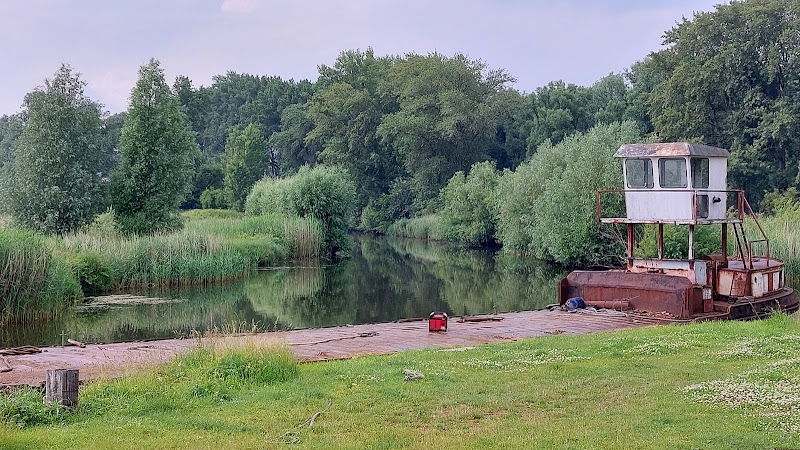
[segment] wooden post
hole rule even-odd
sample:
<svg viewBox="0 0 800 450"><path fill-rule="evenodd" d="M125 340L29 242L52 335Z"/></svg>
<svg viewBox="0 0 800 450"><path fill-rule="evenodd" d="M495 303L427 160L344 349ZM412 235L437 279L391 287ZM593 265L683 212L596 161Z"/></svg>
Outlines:
<svg viewBox="0 0 800 450"><path fill-rule="evenodd" d="M46 391L44 399L45 403L56 403L63 406L74 408L78 407L78 395L79 373L79 369L56 369L47 371L46 386Z"/></svg>

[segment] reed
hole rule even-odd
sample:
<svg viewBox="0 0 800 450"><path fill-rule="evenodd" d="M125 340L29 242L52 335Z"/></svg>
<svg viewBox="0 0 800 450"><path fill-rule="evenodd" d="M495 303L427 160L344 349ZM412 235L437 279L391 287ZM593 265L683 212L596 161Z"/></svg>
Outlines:
<svg viewBox="0 0 800 450"><path fill-rule="evenodd" d="M49 249L43 238L29 231L14 229L1 229L0 234L0 323L29 318L50 318L63 309L64 304L76 300L82 296L79 286L71 276L68 264Z"/></svg>
<svg viewBox="0 0 800 450"><path fill-rule="evenodd" d="M772 216L759 217L759 222L770 242L770 255L784 261L786 272L786 277L789 284L795 287L800 287L800 231L798 214L785 213ZM746 221L748 238L760 235L754 222ZM754 247L754 252L758 251Z"/></svg>
<svg viewBox="0 0 800 450"><path fill-rule="evenodd" d="M440 218L436 215L427 215L408 219L401 219L389 226L386 234L395 236L410 237L421 239L439 240L443 240L441 229Z"/></svg>

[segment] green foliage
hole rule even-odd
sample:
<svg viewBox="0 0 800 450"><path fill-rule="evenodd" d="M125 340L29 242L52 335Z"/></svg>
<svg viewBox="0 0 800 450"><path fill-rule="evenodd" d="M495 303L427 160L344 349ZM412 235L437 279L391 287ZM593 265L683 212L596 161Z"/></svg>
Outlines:
<svg viewBox="0 0 800 450"><path fill-rule="evenodd" d="M769 215L794 215L800 218L800 194L795 187L789 187L785 192L780 192L776 190L766 193L759 206L762 213Z"/></svg>
<svg viewBox="0 0 800 450"><path fill-rule="evenodd" d="M296 172L302 165L314 165L317 160L317 155L322 149L318 140L305 141L307 137L314 128L314 123L308 115L308 103L304 104L296 104L287 106L282 112L280 130L272 134L269 139L269 148L274 148L277 153L280 174L286 176Z"/></svg>
<svg viewBox="0 0 800 450"><path fill-rule="evenodd" d="M11 210L17 222L43 232L62 233L78 228L89 221L102 205L101 169L104 157L100 147L101 117L100 105L90 100L84 93L86 84L67 66L62 66L52 79L46 79L44 88L38 88L25 96L22 115L23 130L16 147L12 182L9 192Z"/></svg>
<svg viewBox="0 0 800 450"><path fill-rule="evenodd" d="M45 317L57 314L69 303L82 297L80 286L73 276L66 261L48 248L43 237L27 230L0 228L0 323L11 322L31 317Z"/></svg>
<svg viewBox="0 0 800 450"><path fill-rule="evenodd" d="M687 226L664 225L664 240L663 257L669 259L688 259L688 251L689 231ZM694 251L695 259L708 255L721 253L721 242L720 227L716 226L695 226ZM636 251L637 257L658 257L658 227L654 225L645 225L642 237L639 241Z"/></svg>
<svg viewBox="0 0 800 450"><path fill-rule="evenodd" d="M25 386L6 395L0 394L0 423L21 428L61 422L64 418L69 416L69 412L54 404L47 404L42 401L43 397L41 392L29 386Z"/></svg>
<svg viewBox="0 0 800 450"><path fill-rule="evenodd" d="M382 90L398 104L398 109L382 118L377 133L383 143L391 144L406 170L412 176L416 204L419 211L438 195L439 191L457 171L467 171L472 164L488 159L487 153L495 134L500 113L494 106L493 100L514 79L501 70L490 70L480 61L473 61L458 53L452 58L436 53L425 56L410 54L398 61L388 70Z"/></svg>
<svg viewBox="0 0 800 450"><path fill-rule="evenodd" d="M491 162L475 163L466 176L461 172L457 172L440 193L440 201L443 206L438 213L440 220L442 235L445 239L474 244L485 244L495 240L495 225L497 221L498 209L498 201L496 191L500 179L500 175Z"/></svg>
<svg viewBox="0 0 800 450"><path fill-rule="evenodd" d="M224 186L224 169L222 163L213 162L209 161L203 154L195 162L195 167L192 184L192 190L181 205L181 209L194 209L201 208L200 197L207 190L223 190Z"/></svg>
<svg viewBox="0 0 800 450"><path fill-rule="evenodd" d="M441 220L437 215L425 215L406 219L401 219L391 224L386 230L386 234L397 236L410 237L421 239L439 240L443 239Z"/></svg>
<svg viewBox="0 0 800 450"><path fill-rule="evenodd" d="M324 235L324 246L332 254L347 247L347 233L353 218L355 191L355 185L347 171L337 167L317 166L313 168L304 165L297 174L285 179L264 179L256 184L247 199L246 204L247 215L278 214L301 217L313 217L321 222Z"/></svg>
<svg viewBox="0 0 800 450"><path fill-rule="evenodd" d="M183 109L165 81L163 71L155 59L139 69L139 78L131 93L128 117L124 125L120 142L122 161L120 168L112 179L114 203L120 228L125 232L148 233L158 230L172 229L181 224L176 215L180 204L190 187L193 160L197 152L197 145Z"/></svg>
<svg viewBox="0 0 800 450"><path fill-rule="evenodd" d="M228 199L229 197L223 189L210 188L203 191L200 197L200 204L203 209L220 209L227 208L229 204Z"/></svg>
<svg viewBox="0 0 800 450"><path fill-rule="evenodd" d="M13 184L13 162L15 158L14 149L23 130L22 120L19 114L7 115L0 116L0 214L10 214L10 189Z"/></svg>
<svg viewBox="0 0 800 450"><path fill-rule="evenodd" d="M389 192L380 196L381 197L371 199L362 211L360 229L370 231L386 232L388 227L395 221L410 218L413 212L414 194L412 189L413 181L410 177L399 177L392 181L390 185Z"/></svg>
<svg viewBox="0 0 800 450"><path fill-rule="evenodd" d="M618 243L596 220L596 190L621 187L620 163L612 156L621 144L641 141L641 136L634 122L623 122L614 124L597 126L584 135L575 134L554 146L547 143L539 147L531 160L518 167L516 171L502 176L498 189L499 211L497 235L505 250L532 254L538 258L565 264L600 264L612 262L619 253ZM616 208L621 208L621 203L617 205L605 204L604 208L610 213Z"/></svg>
<svg viewBox="0 0 800 450"><path fill-rule="evenodd" d="M695 139L706 144L732 149L730 181L735 186L746 190L749 198L754 204L759 202L763 193L774 189L783 190L797 183L800 154L792 149L800 147L800 127L796 126L800 106L800 59L794 57L800 50L800 4L795 1L773 0L749 0L717 5L715 11L696 14L693 19L680 22L665 34L665 44L670 47L653 54L645 63L663 79L653 86L647 100L655 129L663 140Z"/></svg>
<svg viewBox="0 0 800 450"><path fill-rule="evenodd" d="M267 150L267 144L254 124L250 124L242 130L234 130L229 137L223 157L224 169L224 183L227 200L230 207L238 211L244 211L245 200L252 187L266 172L265 161Z"/></svg>
<svg viewBox="0 0 800 450"><path fill-rule="evenodd" d="M314 129L307 135L305 143L323 149L318 156L320 163L344 167L351 173L357 188L356 208L360 209L366 205L369 199L377 197L386 192L391 181L401 174L401 168L391 147L382 142L376 134L383 117L395 107L378 93L378 86L393 61L389 58L376 58L371 48L364 52L356 51L341 52L333 67L320 66L319 89L308 104L308 117L314 122Z"/></svg>

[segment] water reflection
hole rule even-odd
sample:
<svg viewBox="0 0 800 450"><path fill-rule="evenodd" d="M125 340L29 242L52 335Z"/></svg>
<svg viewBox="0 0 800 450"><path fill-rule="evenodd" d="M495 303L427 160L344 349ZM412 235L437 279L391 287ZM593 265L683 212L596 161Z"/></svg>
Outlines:
<svg viewBox="0 0 800 450"><path fill-rule="evenodd" d="M390 321L402 318L423 317L434 310L456 315L537 309L555 301L556 284L564 274L543 263L483 249L465 249L450 245L384 237L356 236L351 258L337 264L323 267L282 268L254 274L248 279L220 286L195 287L166 292L144 291L135 294L179 300L171 303L141 304L69 312L57 320L43 324L39 323L0 331L0 346L60 344L62 331L67 337L87 342L105 342L186 336L194 331L201 332L216 329L226 332L317 327Z"/></svg>

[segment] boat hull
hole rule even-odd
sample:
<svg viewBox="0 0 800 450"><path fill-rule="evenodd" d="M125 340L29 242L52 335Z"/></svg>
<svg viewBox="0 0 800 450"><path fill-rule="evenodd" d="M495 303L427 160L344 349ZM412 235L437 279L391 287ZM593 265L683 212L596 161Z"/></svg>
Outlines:
<svg viewBox="0 0 800 450"><path fill-rule="evenodd" d="M604 308L627 310L634 314L639 314L671 320L692 321L725 319L736 320L751 319L765 317L775 311L790 313L797 311L799 303L797 297L791 288L785 287L759 297L721 297L711 292L710 288L694 284L685 277L656 273L638 273L613 271L574 271L559 283L559 302L562 306L569 298L582 297L586 305Z"/></svg>

